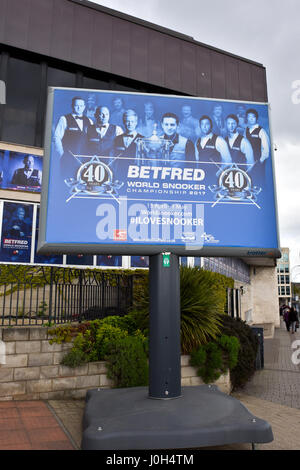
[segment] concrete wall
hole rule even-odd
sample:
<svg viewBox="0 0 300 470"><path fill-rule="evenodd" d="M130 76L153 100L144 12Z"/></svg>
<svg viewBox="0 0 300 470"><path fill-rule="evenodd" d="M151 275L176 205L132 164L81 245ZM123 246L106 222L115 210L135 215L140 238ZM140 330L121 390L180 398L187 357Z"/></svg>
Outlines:
<svg viewBox="0 0 300 470"><path fill-rule="evenodd" d="M70 368L60 364L62 358L71 347L72 343L50 345L48 339L48 329L44 327L13 327L0 329L0 343L5 350L5 354L0 362L0 401L9 400L23 400L84 398L88 389L103 388L111 388L114 383L106 375L106 362L91 362L76 368ZM182 356L181 360L182 366L182 386L199 385L203 383L197 375L196 370L189 366L189 356ZM231 389L229 374L225 374L215 384L225 393L230 393Z"/></svg>
<svg viewBox="0 0 300 470"><path fill-rule="evenodd" d="M250 325L264 327L264 337L273 337L274 333L274 328L280 327L280 321L278 304L277 285L277 276L276 267L268 267L252 266L250 276L251 284L247 284L235 281L235 287L238 288L243 284L243 295L241 296L242 318L244 320Z"/></svg>

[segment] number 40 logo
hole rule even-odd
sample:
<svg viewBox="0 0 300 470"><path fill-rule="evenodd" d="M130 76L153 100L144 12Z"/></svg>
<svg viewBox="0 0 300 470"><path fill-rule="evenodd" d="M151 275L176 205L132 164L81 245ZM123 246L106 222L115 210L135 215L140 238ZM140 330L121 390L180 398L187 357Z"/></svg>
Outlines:
<svg viewBox="0 0 300 470"><path fill-rule="evenodd" d="M237 191L241 191L251 184L251 183L250 179L246 172L238 168L233 169L231 168L229 169L224 171L221 176L221 181L220 181L223 186L231 192Z"/></svg>

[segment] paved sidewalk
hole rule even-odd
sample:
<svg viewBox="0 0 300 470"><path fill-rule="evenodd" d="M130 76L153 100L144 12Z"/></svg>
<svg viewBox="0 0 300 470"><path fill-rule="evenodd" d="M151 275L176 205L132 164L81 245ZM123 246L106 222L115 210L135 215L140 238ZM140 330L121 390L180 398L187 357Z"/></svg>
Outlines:
<svg viewBox="0 0 300 470"><path fill-rule="evenodd" d="M264 342L265 358L264 369L257 371L251 381L249 381L243 391L243 393L265 400L283 405L300 410L300 366L293 363L292 358L293 352L300 362L300 332L293 334L287 332L285 326L282 321L280 328L276 329L274 338ZM292 348L293 342L299 342L293 345L298 347Z"/></svg>
<svg viewBox="0 0 300 470"><path fill-rule="evenodd" d="M70 439L64 431L47 404L41 401L8 401L6 402L0 402L0 450L74 450L75 448Z"/></svg>
<svg viewBox="0 0 300 470"><path fill-rule="evenodd" d="M276 331L273 339L266 339L264 343L265 361L264 369L257 371L252 379L244 389L234 393L233 396L242 402L252 414L269 422L272 426L274 441L270 443L257 445L256 449L267 450L300 450L300 365L293 364L292 359L293 351L300 360L300 333L292 334L286 331L282 324ZM85 405L84 400L50 400L46 402L0 402L0 449L80 449L82 432L82 421ZM238 444L219 447L212 447L208 449L233 450L251 450L251 444ZM299 355L292 347L293 341L299 341L298 347Z"/></svg>

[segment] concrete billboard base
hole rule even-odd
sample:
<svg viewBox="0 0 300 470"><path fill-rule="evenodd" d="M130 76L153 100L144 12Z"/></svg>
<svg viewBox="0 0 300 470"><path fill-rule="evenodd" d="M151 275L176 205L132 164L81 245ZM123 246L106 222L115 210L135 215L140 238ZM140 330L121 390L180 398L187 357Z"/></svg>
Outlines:
<svg viewBox="0 0 300 470"><path fill-rule="evenodd" d="M269 423L252 415L243 404L236 399L222 392L214 385L203 385L192 387L182 387L182 397L171 399L149 399L147 387L139 387L119 389L96 389L87 391L86 404L83 420L82 450L115 450L186 449L240 443L265 443L273 441L273 433Z"/></svg>

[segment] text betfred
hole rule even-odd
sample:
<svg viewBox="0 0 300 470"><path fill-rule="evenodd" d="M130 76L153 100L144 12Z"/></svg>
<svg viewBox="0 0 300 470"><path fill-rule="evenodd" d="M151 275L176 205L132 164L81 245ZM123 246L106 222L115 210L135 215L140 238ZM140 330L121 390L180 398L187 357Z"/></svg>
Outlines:
<svg viewBox="0 0 300 470"><path fill-rule="evenodd" d="M193 168L183 168L159 167L141 166L133 165L128 166L128 172L127 177L130 178L157 179L163 180L167 179L174 180L198 181L202 181L205 177L205 171L201 169Z"/></svg>
<svg viewBox="0 0 300 470"><path fill-rule="evenodd" d="M3 240L3 244L6 245L28 245L28 241L27 240L23 240L7 239L6 238Z"/></svg>

